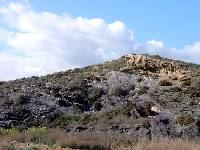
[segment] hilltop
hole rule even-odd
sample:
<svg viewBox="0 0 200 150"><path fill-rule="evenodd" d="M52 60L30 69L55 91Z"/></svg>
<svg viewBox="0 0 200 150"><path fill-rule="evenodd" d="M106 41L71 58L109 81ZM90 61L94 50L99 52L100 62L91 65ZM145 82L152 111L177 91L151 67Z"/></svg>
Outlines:
<svg viewBox="0 0 200 150"><path fill-rule="evenodd" d="M80 133L86 135L98 133L107 135L124 136L130 136L136 139L145 138L151 139L156 138L172 138L177 137L198 139L200 135L200 76L200 66L198 65L165 58L158 56L130 54L115 60L96 65L64 71L49 75L38 77L35 76L6 82L0 82L0 127L5 128L16 128L25 129L42 126L50 128L54 128L58 127L69 133Z"/></svg>

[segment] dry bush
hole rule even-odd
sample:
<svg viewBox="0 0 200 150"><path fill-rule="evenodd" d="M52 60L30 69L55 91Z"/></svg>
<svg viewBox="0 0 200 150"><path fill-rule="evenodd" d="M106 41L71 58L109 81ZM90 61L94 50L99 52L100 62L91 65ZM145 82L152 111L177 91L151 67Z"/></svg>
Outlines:
<svg viewBox="0 0 200 150"><path fill-rule="evenodd" d="M113 150L118 148L116 147L121 147L127 145L131 145L126 141L130 141L134 139L131 137L120 135L116 135L103 133L87 132L80 132L68 133L63 131L59 129L50 129L46 130L42 129L37 129L37 130L29 132L25 132L14 134L6 135L0 138L0 145L6 144L4 143L9 143L13 141L15 141L18 143L32 143L39 144L52 145L56 145L59 147L65 148L68 147L74 149L78 149L99 150L111 150L111 146Z"/></svg>
<svg viewBox="0 0 200 150"><path fill-rule="evenodd" d="M63 144L68 147L75 149L86 149L109 150L110 144L114 142L113 140L115 140L110 135L98 133L85 132L83 133L73 133L67 134L66 139L67 140L61 141L64 143L60 143L60 141L58 141L60 145L64 145ZM96 149L95 148L96 146Z"/></svg>
<svg viewBox="0 0 200 150"><path fill-rule="evenodd" d="M0 148L6 144L8 144L13 141L16 141L16 143L34 143L48 145L55 145L58 147L66 148L67 147L74 149L100 150L200 150L200 143L197 141L193 141L181 139L177 139L169 140L165 139L161 140L151 140L151 141L143 139L138 142L137 138L133 137L133 135L123 134L100 133L96 132L88 132L90 131L67 133L60 129L35 129L37 130L32 130L28 132L17 133L6 135L0 137ZM5 146L4 149L5 150Z"/></svg>
<svg viewBox="0 0 200 150"><path fill-rule="evenodd" d="M164 139L166 140L162 139L164 140L159 140L145 141L145 140L140 142L137 144L136 145L132 150L199 150L200 148L200 143L194 141L179 139L174 139L170 140Z"/></svg>
<svg viewBox="0 0 200 150"><path fill-rule="evenodd" d="M75 133L71 133L67 134L67 137L65 134L65 139L63 139L56 144L60 145L62 147L69 147L75 149L79 149L98 150L116 150L129 149L134 146L136 142L136 138L135 138L131 135L118 134L118 135L113 134L109 133L104 133L86 132L77 132Z"/></svg>

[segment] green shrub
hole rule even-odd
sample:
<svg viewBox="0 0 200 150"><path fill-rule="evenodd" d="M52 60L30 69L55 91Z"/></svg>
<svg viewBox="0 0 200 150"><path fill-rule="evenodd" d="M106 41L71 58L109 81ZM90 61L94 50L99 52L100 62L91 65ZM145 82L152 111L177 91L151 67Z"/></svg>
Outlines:
<svg viewBox="0 0 200 150"><path fill-rule="evenodd" d="M56 118L53 123L54 126L67 126L67 125L75 123L80 121L80 117L78 116L61 116L57 118Z"/></svg>
<svg viewBox="0 0 200 150"><path fill-rule="evenodd" d="M120 110L118 109L113 109L113 110L106 112L102 114L102 117L104 117L108 120L110 120L115 116L120 113Z"/></svg>
<svg viewBox="0 0 200 150"><path fill-rule="evenodd" d="M182 115L178 117L177 117L175 121L177 122L175 123L182 125L182 126L185 125L192 124L190 123L194 122L194 118L190 115Z"/></svg>
<svg viewBox="0 0 200 150"><path fill-rule="evenodd" d="M0 128L0 136L2 136L7 135L20 133L20 129L16 128L7 129L3 128Z"/></svg>
<svg viewBox="0 0 200 150"><path fill-rule="evenodd" d="M49 125L47 124L43 121L41 119L37 118L29 117L31 118L26 119L26 123L30 128L30 126L33 127L37 127L44 126L42 127L47 126Z"/></svg>
<svg viewBox="0 0 200 150"><path fill-rule="evenodd" d="M42 142L43 140L44 142L47 137L48 132L49 132L48 128L44 127L35 127L37 128L32 127L34 128L29 128L29 129L25 131L28 135L29 133L29 138L30 142L35 143L37 144Z"/></svg>
<svg viewBox="0 0 200 150"><path fill-rule="evenodd" d="M126 105L126 106L121 109L122 114L129 117L131 116L131 111L133 110L134 106L134 104L130 101L128 101Z"/></svg>
<svg viewBox="0 0 200 150"><path fill-rule="evenodd" d="M20 94L16 96L16 104L21 105L28 103L30 99L30 97L26 95Z"/></svg>
<svg viewBox="0 0 200 150"><path fill-rule="evenodd" d="M87 124L91 122L97 121L97 117L93 114L85 114L81 116L80 122L83 124Z"/></svg>

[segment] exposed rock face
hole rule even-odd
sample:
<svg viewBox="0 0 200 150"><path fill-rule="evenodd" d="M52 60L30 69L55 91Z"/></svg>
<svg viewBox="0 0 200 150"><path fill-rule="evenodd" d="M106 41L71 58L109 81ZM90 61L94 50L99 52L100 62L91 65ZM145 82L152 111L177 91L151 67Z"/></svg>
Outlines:
<svg viewBox="0 0 200 150"><path fill-rule="evenodd" d="M106 64L92 66L81 69L71 70L41 77L34 77L6 82L0 82L0 127L8 128L15 127L27 128L33 126L47 126L54 127L59 126L69 132L82 132L86 131L93 132L103 132L101 133L111 132L114 134L128 134L137 138L144 137L152 138L161 137L183 137L200 138L200 80L197 75L199 66L196 66L196 70L191 69L178 62L162 58L144 55L128 55L117 60L105 63Z"/></svg>
<svg viewBox="0 0 200 150"><path fill-rule="evenodd" d="M148 75L157 76L161 78L168 79L168 78L176 80L176 79L180 79L182 80L190 78L192 74L192 72L186 68L185 68L179 64L172 61L162 59L154 57L143 55L134 55L133 54L125 56L125 60L127 65L122 69L125 71L131 72L132 71L139 70L140 72L141 73L148 76Z"/></svg>

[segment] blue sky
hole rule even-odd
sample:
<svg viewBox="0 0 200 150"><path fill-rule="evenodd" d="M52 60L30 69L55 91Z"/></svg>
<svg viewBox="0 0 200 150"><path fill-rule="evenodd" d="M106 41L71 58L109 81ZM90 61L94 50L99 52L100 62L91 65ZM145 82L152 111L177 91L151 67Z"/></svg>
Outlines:
<svg viewBox="0 0 200 150"><path fill-rule="evenodd" d="M123 55L131 53L142 53L157 54L162 56L200 64L200 1L198 0L145 0L65 0L0 0L0 70L1 68L0 80L7 80L36 75L42 75L71 68L80 67L103 62L109 60L118 58Z"/></svg>
<svg viewBox="0 0 200 150"><path fill-rule="evenodd" d="M143 42L147 40L152 39L162 40L168 46L174 46L180 48L188 44L192 44L200 39L200 1L198 0L138 0L73 0L61 0L57 1L53 0L31 0L30 2L34 9L40 11L49 11L57 13L61 13L65 12L70 14L73 16L80 16L90 18L97 18L95 17L103 18L105 21L110 22L117 20L123 21L129 28L133 30L134 34L137 38L136 40L139 42Z"/></svg>

